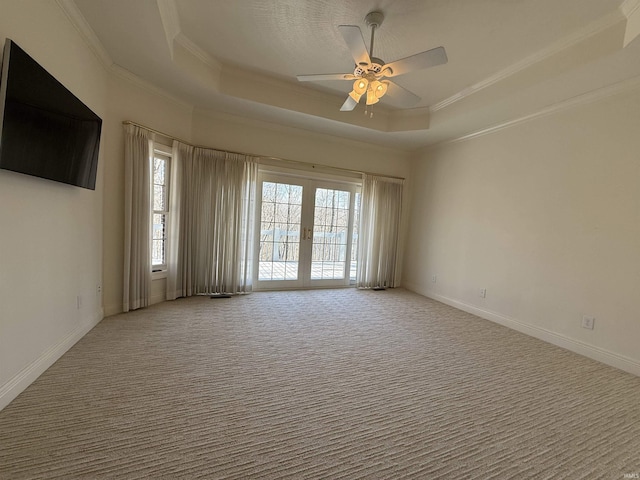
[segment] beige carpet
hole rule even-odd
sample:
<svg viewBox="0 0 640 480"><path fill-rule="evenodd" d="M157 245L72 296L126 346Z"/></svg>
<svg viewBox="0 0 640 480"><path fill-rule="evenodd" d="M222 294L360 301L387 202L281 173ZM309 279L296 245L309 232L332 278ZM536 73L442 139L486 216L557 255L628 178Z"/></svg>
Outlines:
<svg viewBox="0 0 640 480"><path fill-rule="evenodd" d="M403 290L368 292L347 290L260 293L229 299L189 298L105 319L0 414L0 479L72 478L355 479L617 479L640 472L640 379Z"/></svg>

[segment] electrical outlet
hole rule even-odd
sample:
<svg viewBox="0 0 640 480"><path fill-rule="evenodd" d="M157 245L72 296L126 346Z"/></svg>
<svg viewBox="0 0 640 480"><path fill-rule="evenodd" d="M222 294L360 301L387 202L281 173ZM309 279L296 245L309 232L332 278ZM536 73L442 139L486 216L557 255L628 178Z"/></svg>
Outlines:
<svg viewBox="0 0 640 480"><path fill-rule="evenodd" d="M437 275L433 274L435 275L432 275L432 282L435 283L437 282Z"/></svg>
<svg viewBox="0 0 640 480"><path fill-rule="evenodd" d="M486 290L487 289L483 288L479 290L479 296L482 298L486 298Z"/></svg>
<svg viewBox="0 0 640 480"><path fill-rule="evenodd" d="M581 323L582 328L593 330L594 329L595 319L594 317L584 316L583 315L582 321L582 325Z"/></svg>
<svg viewBox="0 0 640 480"><path fill-rule="evenodd" d="M97 286L97 293L99 296L102 292L102 287L99 283Z"/></svg>
<svg viewBox="0 0 640 480"><path fill-rule="evenodd" d="M82 307L82 298L79 294L77 297L77 309L81 309Z"/></svg>

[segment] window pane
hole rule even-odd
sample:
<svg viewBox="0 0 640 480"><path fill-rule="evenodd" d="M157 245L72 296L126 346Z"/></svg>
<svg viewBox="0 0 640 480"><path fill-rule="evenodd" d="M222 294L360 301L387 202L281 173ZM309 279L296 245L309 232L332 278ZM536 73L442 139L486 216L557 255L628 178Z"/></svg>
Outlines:
<svg viewBox="0 0 640 480"><path fill-rule="evenodd" d="M298 270L302 194L303 190L302 186L273 182L262 182L261 229L260 233L258 278L262 281L275 280L297 280Z"/></svg>
<svg viewBox="0 0 640 480"><path fill-rule="evenodd" d="M161 185L154 185L153 202L153 209L157 211L162 211L166 210L165 187Z"/></svg>
<svg viewBox="0 0 640 480"><path fill-rule="evenodd" d="M326 208L318 206L316 206L314 210L314 225L318 226L319 225L325 225Z"/></svg>
<svg viewBox="0 0 640 480"><path fill-rule="evenodd" d="M316 207L325 207L327 202L327 191L326 189L322 189L318 188L320 189L316 189L316 193L315 204Z"/></svg>
<svg viewBox="0 0 640 480"><path fill-rule="evenodd" d="M288 203L289 201L289 191L291 186L286 184L277 184L276 187L276 202L281 203Z"/></svg>
<svg viewBox="0 0 640 480"><path fill-rule="evenodd" d="M262 187L262 202L275 202L276 184L271 182L263 182Z"/></svg>
<svg viewBox="0 0 640 480"><path fill-rule="evenodd" d="M291 205L289 209L289 213L288 222L292 224L299 224L301 221L301 206L297 205Z"/></svg>
<svg viewBox="0 0 640 480"><path fill-rule="evenodd" d="M337 221L336 225L340 227L346 227L348 226L349 214L349 210L345 209L341 209L337 211Z"/></svg>
<svg viewBox="0 0 640 480"><path fill-rule="evenodd" d="M154 177L153 183L160 185L165 185L165 180L166 160L158 158L154 158L154 164L153 179Z"/></svg>
<svg viewBox="0 0 640 480"><path fill-rule="evenodd" d="M349 221L349 214L350 192L340 190L317 188L315 197L314 222L314 231L312 247L312 279L343 279L345 274L346 249Z"/></svg>
<svg viewBox="0 0 640 480"><path fill-rule="evenodd" d="M287 204L276 204L275 219L276 222L285 223L287 223L289 216L289 205Z"/></svg>
<svg viewBox="0 0 640 480"><path fill-rule="evenodd" d="M290 188L290 198L289 203L293 205L301 205L302 203L302 197L303 187L301 186L295 185L291 185Z"/></svg>
<svg viewBox="0 0 640 480"><path fill-rule="evenodd" d="M159 240L154 239L152 242L152 265L161 265L165 264L165 242L163 239Z"/></svg>
<svg viewBox="0 0 640 480"><path fill-rule="evenodd" d="M273 236L273 232L274 224L271 222L262 222L261 225L260 235L263 236L269 236L269 237Z"/></svg>
<svg viewBox="0 0 640 480"><path fill-rule="evenodd" d="M164 214L153 214L153 239L165 239L165 230L166 220Z"/></svg>
<svg viewBox="0 0 640 480"><path fill-rule="evenodd" d="M275 203L262 203L261 210L261 218L262 222L267 223L273 223L275 220Z"/></svg>
<svg viewBox="0 0 640 480"><path fill-rule="evenodd" d="M272 260L274 253L274 245L271 241L260 242L260 247L259 258L261 262L269 262ZM262 266L261 269L262 272Z"/></svg>
<svg viewBox="0 0 640 480"><path fill-rule="evenodd" d="M338 194L338 200L337 207L343 209L348 209L349 207L349 202L350 192L344 191L339 191Z"/></svg>
<svg viewBox="0 0 640 480"><path fill-rule="evenodd" d="M151 247L152 267L166 266L167 226L168 214L156 212L166 212L169 208L168 188L169 178L169 159L159 152L155 152L155 156L152 160L151 185L152 191L152 201L151 206L152 212L152 224Z"/></svg>

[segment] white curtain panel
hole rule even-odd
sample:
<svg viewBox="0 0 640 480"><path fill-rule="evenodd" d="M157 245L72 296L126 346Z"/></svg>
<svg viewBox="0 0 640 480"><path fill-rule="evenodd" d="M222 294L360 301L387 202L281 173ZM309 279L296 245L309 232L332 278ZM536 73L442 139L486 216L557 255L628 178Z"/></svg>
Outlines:
<svg viewBox="0 0 640 480"><path fill-rule="evenodd" d="M151 277L150 241L151 229L151 220L150 153L152 149L149 132L134 125L125 125L125 221L123 311L128 311L149 305Z"/></svg>
<svg viewBox="0 0 640 480"><path fill-rule="evenodd" d="M360 219L360 226L358 246L358 262L356 278L356 287L361 288L396 287L396 269L403 188L403 180L364 174L363 178Z"/></svg>
<svg viewBox="0 0 640 480"><path fill-rule="evenodd" d="M177 142L174 148L174 182L172 198L177 198L174 202L170 231L170 248L172 252L168 268L168 298L215 293L246 293L252 290L252 265L254 209L258 163L252 157L204 148L192 148Z"/></svg>

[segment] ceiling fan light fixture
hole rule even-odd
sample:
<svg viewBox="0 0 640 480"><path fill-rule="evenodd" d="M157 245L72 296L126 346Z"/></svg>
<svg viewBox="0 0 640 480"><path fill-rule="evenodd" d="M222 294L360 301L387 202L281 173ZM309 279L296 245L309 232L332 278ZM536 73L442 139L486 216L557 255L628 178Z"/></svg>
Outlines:
<svg viewBox="0 0 640 480"><path fill-rule="evenodd" d="M361 96L362 95L367 91L367 87L369 83L367 79L363 78L359 78L354 81L353 86L353 91Z"/></svg>
<svg viewBox="0 0 640 480"><path fill-rule="evenodd" d="M444 47L438 47L397 60L388 64L380 58L374 56L374 40L376 31L381 25L384 19L384 13L376 10L368 13L365 18L365 22L371 31L371 38L368 49L364 40L363 33L358 25L341 25L337 27L342 36L355 64L354 73L335 74L297 75L298 81L335 80L346 80L353 81L353 89L340 109L342 111L352 111L358 104L362 96L366 94L366 105L370 106L378 102L387 92L391 88L394 101L406 108L416 105L420 101L419 97L390 80L385 78L399 76L420 69L428 68L448 63L448 59Z"/></svg>
<svg viewBox="0 0 640 480"><path fill-rule="evenodd" d="M377 80L376 80L372 82L371 83L371 87L370 87L373 91L376 98L380 99L381 98L386 94L388 86L388 82L381 82Z"/></svg>
<svg viewBox="0 0 640 480"><path fill-rule="evenodd" d="M378 103L380 97L376 96L376 94L373 88L369 88L367 91L366 104L368 105L372 105L376 103Z"/></svg>
<svg viewBox="0 0 640 480"><path fill-rule="evenodd" d="M364 78L357 78L353 84L353 90L349 93L349 97L351 97L354 101L359 102L360 98L367 92L367 88L369 84L368 80Z"/></svg>
<svg viewBox="0 0 640 480"><path fill-rule="evenodd" d="M359 102L359 101L362 96L363 95L358 93L354 90L353 90L348 94L355 102Z"/></svg>

